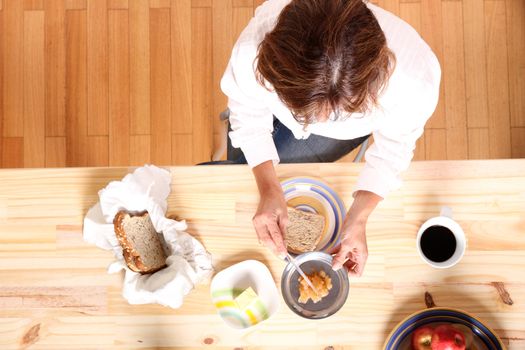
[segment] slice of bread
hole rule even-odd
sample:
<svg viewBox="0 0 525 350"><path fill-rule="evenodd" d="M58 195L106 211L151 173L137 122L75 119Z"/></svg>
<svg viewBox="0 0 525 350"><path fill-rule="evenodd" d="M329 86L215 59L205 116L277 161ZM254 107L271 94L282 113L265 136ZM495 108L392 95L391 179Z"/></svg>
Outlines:
<svg viewBox="0 0 525 350"><path fill-rule="evenodd" d="M143 274L156 272L166 266L166 255L163 249L159 235L155 230L148 213L145 212L134 215L126 211L119 211L115 217L113 222L116 235L119 242L123 249L123 255L127 265L132 270Z"/></svg>
<svg viewBox="0 0 525 350"><path fill-rule="evenodd" d="M285 244L287 245L287 249L292 253L302 253L312 251L314 251L321 238L325 223L325 218L321 215L307 212L288 207L288 213L289 223L285 237Z"/></svg>

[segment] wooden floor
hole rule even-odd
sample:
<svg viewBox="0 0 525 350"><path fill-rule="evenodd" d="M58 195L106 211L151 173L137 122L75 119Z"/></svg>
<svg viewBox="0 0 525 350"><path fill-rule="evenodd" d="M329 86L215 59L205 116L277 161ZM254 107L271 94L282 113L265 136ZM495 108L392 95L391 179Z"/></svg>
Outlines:
<svg viewBox="0 0 525 350"><path fill-rule="evenodd" d="M192 164L210 159L215 144L220 142L218 113L226 107L226 99L219 90L219 82L235 39L252 16L254 7L262 0L51 0L0 0L0 166L5 167L32 167L138 165L148 162L159 164ZM440 103L417 147L416 159L448 159L525 157L525 0L465 0L461 1L415 0L378 0L373 1L402 17L416 28L435 51L442 65L443 79Z"/></svg>

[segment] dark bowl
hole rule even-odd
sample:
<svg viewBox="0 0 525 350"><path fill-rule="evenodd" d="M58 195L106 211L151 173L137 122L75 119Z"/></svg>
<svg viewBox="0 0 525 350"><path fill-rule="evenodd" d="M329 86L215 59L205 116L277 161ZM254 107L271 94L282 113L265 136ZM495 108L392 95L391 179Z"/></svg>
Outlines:
<svg viewBox="0 0 525 350"><path fill-rule="evenodd" d="M471 315L463 311L449 308L431 308L414 313L401 322L392 330L383 347L383 350L407 350L412 348L410 346L406 347L405 345L409 340L413 331L422 326L437 323L448 323L459 324L465 326L471 330L473 334L474 342L479 349L490 350L504 350L505 346L495 332L478 319Z"/></svg>

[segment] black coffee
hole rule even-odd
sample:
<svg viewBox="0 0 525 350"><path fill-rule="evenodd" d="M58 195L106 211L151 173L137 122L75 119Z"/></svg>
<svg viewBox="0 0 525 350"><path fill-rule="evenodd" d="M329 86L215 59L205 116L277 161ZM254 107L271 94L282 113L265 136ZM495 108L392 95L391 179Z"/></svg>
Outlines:
<svg viewBox="0 0 525 350"><path fill-rule="evenodd" d="M452 257L456 249L456 240L454 234L448 228L441 226L435 225L426 229L421 236L420 244L423 254L430 260L436 262L442 262L446 261Z"/></svg>

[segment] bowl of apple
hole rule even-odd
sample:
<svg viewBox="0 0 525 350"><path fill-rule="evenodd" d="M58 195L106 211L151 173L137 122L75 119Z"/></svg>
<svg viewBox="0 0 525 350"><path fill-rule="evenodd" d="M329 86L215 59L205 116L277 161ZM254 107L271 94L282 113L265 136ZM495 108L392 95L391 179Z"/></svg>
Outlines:
<svg viewBox="0 0 525 350"><path fill-rule="evenodd" d="M473 316L463 311L456 309L434 307L414 313L398 324L391 332L384 345L383 350L504 350L505 348L501 340L494 331L487 326L480 320Z"/></svg>

